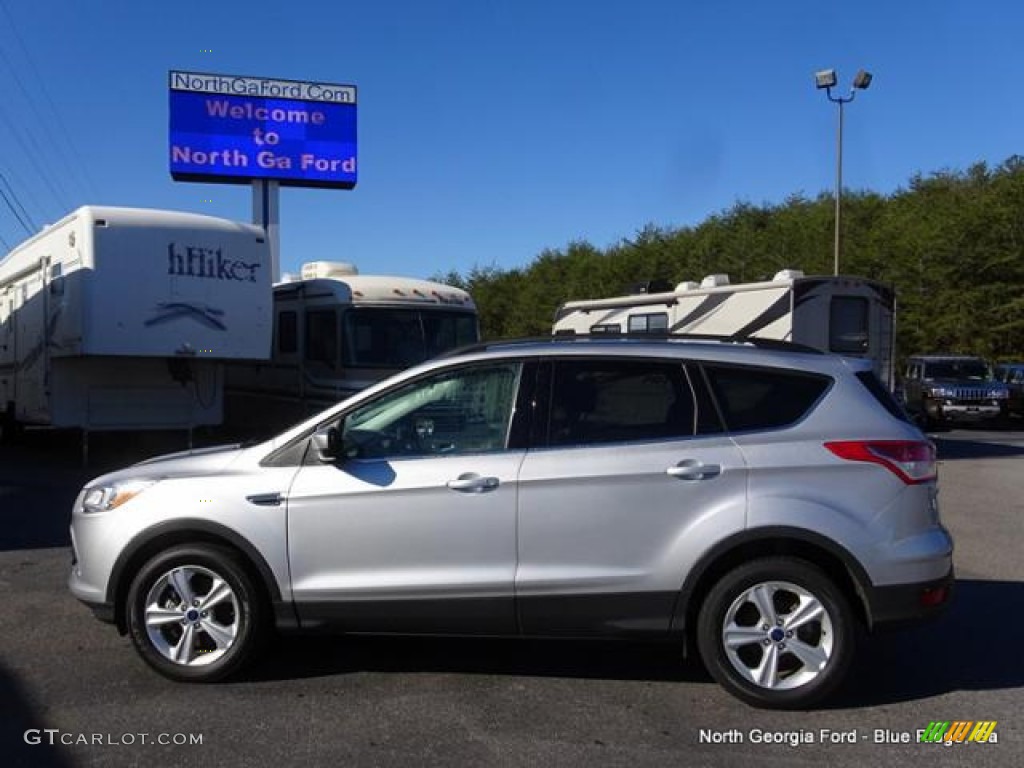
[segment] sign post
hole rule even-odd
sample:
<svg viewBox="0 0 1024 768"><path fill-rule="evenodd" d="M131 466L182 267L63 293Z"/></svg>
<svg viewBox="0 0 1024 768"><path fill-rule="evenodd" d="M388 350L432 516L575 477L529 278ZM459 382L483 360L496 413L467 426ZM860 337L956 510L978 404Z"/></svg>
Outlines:
<svg viewBox="0 0 1024 768"><path fill-rule="evenodd" d="M279 185L277 181L259 179L252 182L253 193L252 204L252 224L262 227L266 233L270 254L272 282L279 282L281 277L280 267L279 208Z"/></svg>

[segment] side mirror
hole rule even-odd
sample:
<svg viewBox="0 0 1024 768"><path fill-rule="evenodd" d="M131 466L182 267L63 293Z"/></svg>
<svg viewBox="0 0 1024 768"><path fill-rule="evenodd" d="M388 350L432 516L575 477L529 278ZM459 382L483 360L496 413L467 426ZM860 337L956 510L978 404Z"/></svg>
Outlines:
<svg viewBox="0 0 1024 768"><path fill-rule="evenodd" d="M339 430L335 427L326 427L315 432L312 437L313 447L320 462L325 463L329 463L338 459L341 455L341 438Z"/></svg>

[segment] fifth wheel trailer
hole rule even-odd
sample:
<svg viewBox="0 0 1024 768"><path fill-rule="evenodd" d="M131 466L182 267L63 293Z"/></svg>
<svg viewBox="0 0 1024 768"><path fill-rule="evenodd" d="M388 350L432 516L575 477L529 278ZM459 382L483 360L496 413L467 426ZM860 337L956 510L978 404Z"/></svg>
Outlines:
<svg viewBox="0 0 1024 768"><path fill-rule="evenodd" d="M225 359L268 358L272 334L270 254L262 228L198 214L141 209L85 206L77 210L15 248L0 263L0 415L8 428L23 424L102 430L184 428L221 423Z"/></svg>
<svg viewBox="0 0 1024 768"><path fill-rule="evenodd" d="M894 383L894 294L890 286L866 278L841 276L806 276L800 270L782 270L770 281L731 285L726 274L709 275L700 283L684 281L671 290L609 298L567 302L558 309L553 329L554 334L593 333L657 333L713 335L740 338L746 337L790 341L829 352L872 360L877 377L892 390Z"/></svg>

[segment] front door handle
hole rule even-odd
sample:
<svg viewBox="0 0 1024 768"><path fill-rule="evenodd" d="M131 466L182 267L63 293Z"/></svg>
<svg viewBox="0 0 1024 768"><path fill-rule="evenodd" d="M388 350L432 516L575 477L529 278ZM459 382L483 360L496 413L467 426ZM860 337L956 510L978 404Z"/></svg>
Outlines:
<svg viewBox="0 0 1024 768"><path fill-rule="evenodd" d="M697 460L691 459L680 461L677 465L669 467L665 472L670 476L681 480L694 481L713 478L721 474L721 466L717 464L706 464Z"/></svg>
<svg viewBox="0 0 1024 768"><path fill-rule="evenodd" d="M482 493L494 490L498 487L500 483L498 477L482 476L476 473L466 473L453 480L448 481L446 485L449 489L462 492L477 493Z"/></svg>

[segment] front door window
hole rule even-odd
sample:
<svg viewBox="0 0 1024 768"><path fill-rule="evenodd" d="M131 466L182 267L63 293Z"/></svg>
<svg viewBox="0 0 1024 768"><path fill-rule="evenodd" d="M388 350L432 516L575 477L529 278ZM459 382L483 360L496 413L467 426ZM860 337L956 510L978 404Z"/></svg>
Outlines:
<svg viewBox="0 0 1024 768"><path fill-rule="evenodd" d="M486 453L505 450L519 382L520 363L502 363L456 369L411 383L349 413L343 422L342 441L346 449L346 458L360 459Z"/></svg>

